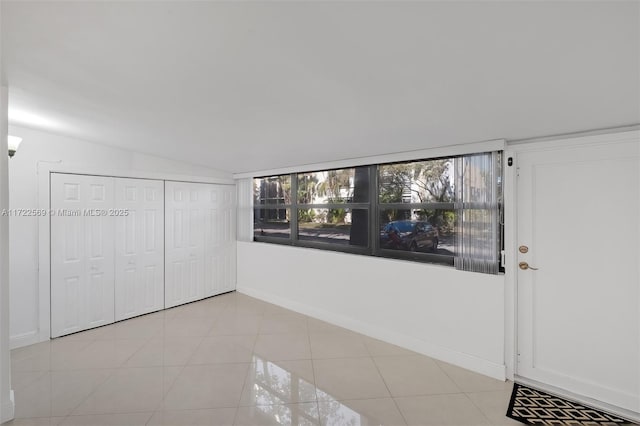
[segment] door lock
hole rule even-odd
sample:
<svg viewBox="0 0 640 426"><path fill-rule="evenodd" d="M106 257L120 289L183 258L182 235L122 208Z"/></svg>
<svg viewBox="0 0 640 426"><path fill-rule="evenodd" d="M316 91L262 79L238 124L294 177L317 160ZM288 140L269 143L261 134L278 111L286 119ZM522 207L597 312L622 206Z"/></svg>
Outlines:
<svg viewBox="0 0 640 426"><path fill-rule="evenodd" d="M524 254L528 252L529 250L529 248L527 246L523 245L521 245L518 250L519 250L519 252Z"/></svg>
<svg viewBox="0 0 640 426"><path fill-rule="evenodd" d="M537 270L540 268L536 268L529 266L530 265L526 262L521 262L519 263L519 267L521 270L525 270L529 269L533 270Z"/></svg>

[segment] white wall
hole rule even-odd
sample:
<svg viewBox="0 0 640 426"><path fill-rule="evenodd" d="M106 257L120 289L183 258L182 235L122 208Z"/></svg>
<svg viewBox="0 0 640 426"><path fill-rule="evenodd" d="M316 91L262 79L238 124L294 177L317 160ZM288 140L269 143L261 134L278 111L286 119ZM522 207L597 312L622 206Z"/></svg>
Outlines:
<svg viewBox="0 0 640 426"><path fill-rule="evenodd" d="M498 379L505 379L504 344L504 276L482 274L459 271L449 267L405 261L262 243L238 241L238 273L237 290L309 315L425 354Z"/></svg>
<svg viewBox="0 0 640 426"><path fill-rule="evenodd" d="M9 312L10 308L9 293L9 269L10 265L9 258L9 220L7 216L0 215L0 423L10 420L14 417L14 408L13 393L11 389L11 376L9 330ZM4 76L1 77L2 85L0 91L0 211L9 207L8 162L7 131L8 89L4 84Z"/></svg>
<svg viewBox="0 0 640 426"><path fill-rule="evenodd" d="M169 175L182 175L210 177L229 179L231 174L185 163L50 134L20 127L10 126L9 133L24 138L20 148L9 164L10 187L9 192L9 204L12 209L39 209L37 165L42 162L60 162L60 168L69 167L95 168L95 172L117 170L125 172L149 172ZM36 342L39 332L39 303L38 258L39 248L38 217L11 217L10 222L11 233L10 237L11 329L11 346L16 347Z"/></svg>

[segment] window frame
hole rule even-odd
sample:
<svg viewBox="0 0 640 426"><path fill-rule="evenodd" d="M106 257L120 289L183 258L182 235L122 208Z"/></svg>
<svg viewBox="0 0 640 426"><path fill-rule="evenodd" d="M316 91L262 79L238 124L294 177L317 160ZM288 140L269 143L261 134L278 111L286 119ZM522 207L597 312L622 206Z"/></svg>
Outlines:
<svg viewBox="0 0 640 426"><path fill-rule="evenodd" d="M376 164L376 177L377 181L376 194L376 219L379 225L381 211L390 209L413 210L455 210L455 202L435 202L407 203L403 202L381 203L379 198L380 196L380 174L382 166L405 164L434 161L445 159L452 160L462 155L453 155L449 156L442 156L401 161L396 161ZM454 261L455 255L446 255L434 253L422 252L415 252L400 250L386 249L378 246L373 255L378 257L399 259L450 266L454 266ZM379 245L379 230L377 239Z"/></svg>
<svg viewBox="0 0 640 426"><path fill-rule="evenodd" d="M261 236L256 236L254 231L254 241L272 243L300 247L312 248L357 254L370 255L372 243L371 232L371 228L372 216L371 212L372 196L372 170L375 166L369 165L360 166L345 167L289 173L288 175L291 181L291 204L276 205L278 207L270 207L273 205L254 205L253 208L254 219L256 210L260 210L267 209L271 210L280 209L290 209L290 233L289 238ZM367 210L368 230L368 243L366 247L353 245L314 241L299 239L299 224L298 215L300 209L360 209ZM298 203L298 176L307 173L325 172L348 169L355 169L359 167L365 167L368 169L369 181L369 202L329 203ZM273 177L274 175L255 177L252 181ZM282 174L274 176L284 176Z"/></svg>
<svg viewBox="0 0 640 426"><path fill-rule="evenodd" d="M381 211L388 209L419 210L451 210L457 213L459 209L455 200L448 202L437 202L405 203L401 202L385 203L380 203L380 171L382 166L396 164L406 164L433 161L444 159L454 160L458 157L462 157L475 154L467 153L417 159L340 167L284 173L274 175L258 176L252 177L252 188L256 180L279 176L289 175L291 183L291 203L279 205L252 205L254 217L257 210L289 209L290 213L289 230L289 238L262 236L256 236L254 230L253 241L260 242L341 252L365 255L382 258L404 260L454 267L455 253L451 255L423 252L415 252L382 248L380 247ZM298 216L301 208L308 209L367 209L369 235L367 247L326 242L319 242L299 239L299 225ZM298 181L299 175L337 170L354 169L359 167L367 167L369 176L369 201L365 203L298 203ZM504 209L503 201L499 201L495 206L501 227L499 245L499 250L504 250L504 227L503 223ZM494 206L489 210L483 206L474 206L467 204L463 209L476 208L493 211ZM494 149L483 152L498 152L503 156L505 152L501 149ZM504 162L501 161L502 175L504 180ZM503 266L499 265L500 272L504 271Z"/></svg>

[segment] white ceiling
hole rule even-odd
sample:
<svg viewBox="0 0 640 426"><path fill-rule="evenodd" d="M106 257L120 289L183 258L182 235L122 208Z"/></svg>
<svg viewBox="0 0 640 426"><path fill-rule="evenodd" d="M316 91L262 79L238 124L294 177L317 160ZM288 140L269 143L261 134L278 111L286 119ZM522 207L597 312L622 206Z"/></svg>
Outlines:
<svg viewBox="0 0 640 426"><path fill-rule="evenodd" d="M640 2L626 2L406 2L130 2L15 2L2 0L2 58L10 90L10 111L36 114L50 120L35 127L92 141L205 165L233 172L252 171L500 138L516 139L640 123Z"/></svg>

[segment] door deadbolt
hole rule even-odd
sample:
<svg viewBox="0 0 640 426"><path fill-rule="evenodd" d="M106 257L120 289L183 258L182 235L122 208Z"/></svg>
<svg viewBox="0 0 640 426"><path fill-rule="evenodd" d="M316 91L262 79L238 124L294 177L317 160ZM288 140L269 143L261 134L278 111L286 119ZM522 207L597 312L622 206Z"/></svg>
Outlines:
<svg viewBox="0 0 640 426"><path fill-rule="evenodd" d="M520 253L524 253L523 254L528 252L529 250L529 248L527 246L523 245L521 245L518 250L519 250Z"/></svg>

